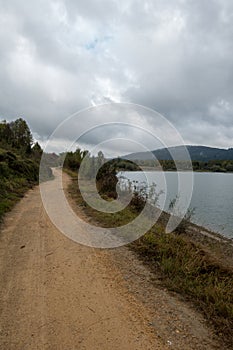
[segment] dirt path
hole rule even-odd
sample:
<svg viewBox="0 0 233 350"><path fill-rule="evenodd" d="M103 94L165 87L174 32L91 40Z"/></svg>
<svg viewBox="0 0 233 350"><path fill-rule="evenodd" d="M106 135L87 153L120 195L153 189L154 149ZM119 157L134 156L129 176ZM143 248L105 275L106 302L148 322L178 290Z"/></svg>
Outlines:
<svg viewBox="0 0 233 350"><path fill-rule="evenodd" d="M127 299L116 289L117 281L117 275L115 271L102 264L98 251L77 244L60 234L50 222L41 204L39 189L35 188L29 192L6 218L0 239L0 349L6 350L47 349L61 350L80 349L135 349L165 349L161 342L154 334L148 324L149 320L146 311L132 299Z"/></svg>
<svg viewBox="0 0 233 350"><path fill-rule="evenodd" d="M51 223L43 207L38 187L29 192L6 218L0 237L0 350L52 349L57 350L85 349L90 350L127 349L218 349L218 345L201 317L174 296L169 295L166 291L151 285L151 275L125 247L112 250L98 250L77 244L62 235ZM65 177L66 184L69 177Z"/></svg>

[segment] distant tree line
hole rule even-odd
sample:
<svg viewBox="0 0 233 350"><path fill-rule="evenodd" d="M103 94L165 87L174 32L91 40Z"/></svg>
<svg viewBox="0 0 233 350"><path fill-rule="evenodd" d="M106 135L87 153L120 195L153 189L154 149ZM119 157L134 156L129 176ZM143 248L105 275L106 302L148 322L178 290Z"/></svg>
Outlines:
<svg viewBox="0 0 233 350"><path fill-rule="evenodd" d="M171 171L184 170L184 171L191 170L203 172L233 172L233 160L210 160L205 162L203 161L192 161L191 165L190 163L186 161L182 161L178 160L179 161L174 162L174 160L135 160L135 163L143 167L153 168L155 170Z"/></svg>
<svg viewBox="0 0 233 350"><path fill-rule="evenodd" d="M140 170L139 166L133 162L125 159L117 158L107 160L104 156L103 152L101 151L98 152L97 156L91 155L88 150L82 150L78 148L73 152L69 152L60 154L60 157L64 158L64 162L63 165L64 167L73 171L79 171L82 162L82 175L87 178L91 179L98 173L97 169L99 169L101 175L101 169L103 166L107 169L108 167L110 170L115 172L123 170L128 171L135 171Z"/></svg>
<svg viewBox="0 0 233 350"><path fill-rule="evenodd" d="M127 171L140 170L138 166L131 161L118 158L106 160L102 151L98 152L97 156L91 155L89 151L78 148L73 152L69 152L65 154L62 154L59 156L64 157L64 168L74 171L78 171L81 177L87 180L96 179L96 183L98 190L100 194L106 194L111 197L116 197L116 185L118 181L117 174L118 171Z"/></svg>

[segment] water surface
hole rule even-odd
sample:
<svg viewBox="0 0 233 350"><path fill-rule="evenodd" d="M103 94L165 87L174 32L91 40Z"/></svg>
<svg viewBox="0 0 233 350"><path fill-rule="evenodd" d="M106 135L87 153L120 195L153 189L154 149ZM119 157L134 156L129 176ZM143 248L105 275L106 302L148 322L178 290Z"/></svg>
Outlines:
<svg viewBox="0 0 233 350"><path fill-rule="evenodd" d="M192 221L213 231L218 232L230 238L233 238L233 173L200 173L196 172L193 173L194 179L193 193L191 199L190 208L195 208L195 212ZM157 190L165 190L167 186L166 196L165 193L159 197L159 202L163 208L162 202L165 202L164 210L168 210L168 207L171 200L175 198L178 193L178 177L177 172L158 172L149 171L147 172L121 172L120 174L132 181L137 181L140 183L147 180L149 184L156 183L157 185ZM185 173L182 174L185 180Z"/></svg>

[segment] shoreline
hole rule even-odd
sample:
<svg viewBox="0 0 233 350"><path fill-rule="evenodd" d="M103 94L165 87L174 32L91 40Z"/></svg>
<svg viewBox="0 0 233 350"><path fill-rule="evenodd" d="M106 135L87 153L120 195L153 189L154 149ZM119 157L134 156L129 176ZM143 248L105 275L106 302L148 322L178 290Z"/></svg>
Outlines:
<svg viewBox="0 0 233 350"><path fill-rule="evenodd" d="M143 168L144 169L134 170L125 170L123 171L130 172L137 172L146 171L151 172L149 171L171 172L189 172L200 173L204 173L225 174L233 174L233 171L220 171L202 170L184 169L176 171L178 170L176 169L168 169L164 170L159 168L150 167L146 166L142 166L138 165L138 166Z"/></svg>
<svg viewBox="0 0 233 350"><path fill-rule="evenodd" d="M233 244L233 232L230 223L222 230L219 226L217 221L212 223L212 227L208 227L208 222L204 223L198 223L198 214L197 217L194 215L195 222L190 221L190 222L194 227L202 229L204 235L205 234L208 236L213 236L213 239L220 240L228 241ZM166 171L156 170L153 168L149 168L151 169L144 169L140 171L119 171L117 175L118 176L119 174L124 178L127 180L129 176L130 181L133 181L133 179L130 179L130 173L140 173L145 172L151 173L155 172L174 174L178 172L176 171ZM210 173L217 174L224 174L217 172L211 172L193 171L195 172L187 171L179 171L179 173L196 173L200 174L204 173L209 175ZM194 208L199 208L198 199L196 196L195 201ZM210 221L214 217L210 215ZM170 215L169 212L163 211L167 214ZM229 173L224 173L225 174L233 174L233 173L227 172ZM140 179L136 181L140 184ZM225 223L221 222L222 226L224 224L225 226ZM126 176L125 173L129 173ZM193 186L194 184L194 178L193 180ZM118 179L120 182L120 177ZM202 207L201 205L200 208ZM208 215L207 218L208 220Z"/></svg>
<svg viewBox="0 0 233 350"><path fill-rule="evenodd" d="M233 246L233 238L230 238L218 232L214 231L211 230L203 226L196 224L192 222L190 222L190 227L195 230L201 230L201 232L200 233L209 238L216 240L220 242L228 243Z"/></svg>
<svg viewBox="0 0 233 350"><path fill-rule="evenodd" d="M136 254L138 258L151 272L153 281L158 281L161 288L165 288L169 291L176 293L185 300L204 316L209 325L213 329L216 336L221 338L227 344L232 344L233 336L232 332L233 318L232 310L233 304L232 293L233 283L233 241L230 239L225 239L219 234L192 223L188 223L184 231L178 232L166 233L165 229L169 214L160 210L161 214L155 225L144 235L125 247ZM121 226L134 219L138 214L132 206L129 206L123 210L113 215L99 212L85 204L77 186L77 178L74 177L68 191L69 195L73 198L81 213L84 220L91 221L94 225L103 227L107 229L113 225ZM92 192L91 187L87 187L90 196Z"/></svg>
<svg viewBox="0 0 233 350"><path fill-rule="evenodd" d="M201 245L206 251L212 255L217 254L214 258L227 268L230 266L233 271L233 239L224 236L219 233L210 230L200 225L194 224L196 223L189 222L185 231L181 235L182 237L186 237L191 240L194 244ZM171 214L164 211L162 211L158 221L162 226L166 226L166 224Z"/></svg>
<svg viewBox="0 0 233 350"><path fill-rule="evenodd" d="M207 228L207 227L200 225L190 221L188 224L188 228L186 228L190 231L195 231L211 239L215 240L219 242L228 243L233 246L233 238L228 237L223 234L220 233ZM169 217L172 215L168 212L164 211L163 210L161 215L165 215Z"/></svg>

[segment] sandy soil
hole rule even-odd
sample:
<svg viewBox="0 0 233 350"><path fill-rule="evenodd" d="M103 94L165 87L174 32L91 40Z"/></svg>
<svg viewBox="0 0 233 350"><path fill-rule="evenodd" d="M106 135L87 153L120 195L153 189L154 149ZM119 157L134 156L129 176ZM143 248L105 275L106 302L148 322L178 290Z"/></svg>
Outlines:
<svg viewBox="0 0 233 350"><path fill-rule="evenodd" d="M0 236L0 350L51 349L57 350L84 349L122 349L188 349L222 349L203 318L175 295L170 294L159 286L149 272L126 247L110 250L101 250L90 248L77 244L60 233L49 220L41 201L38 187L29 192L6 217ZM65 184L69 181L66 175Z"/></svg>

